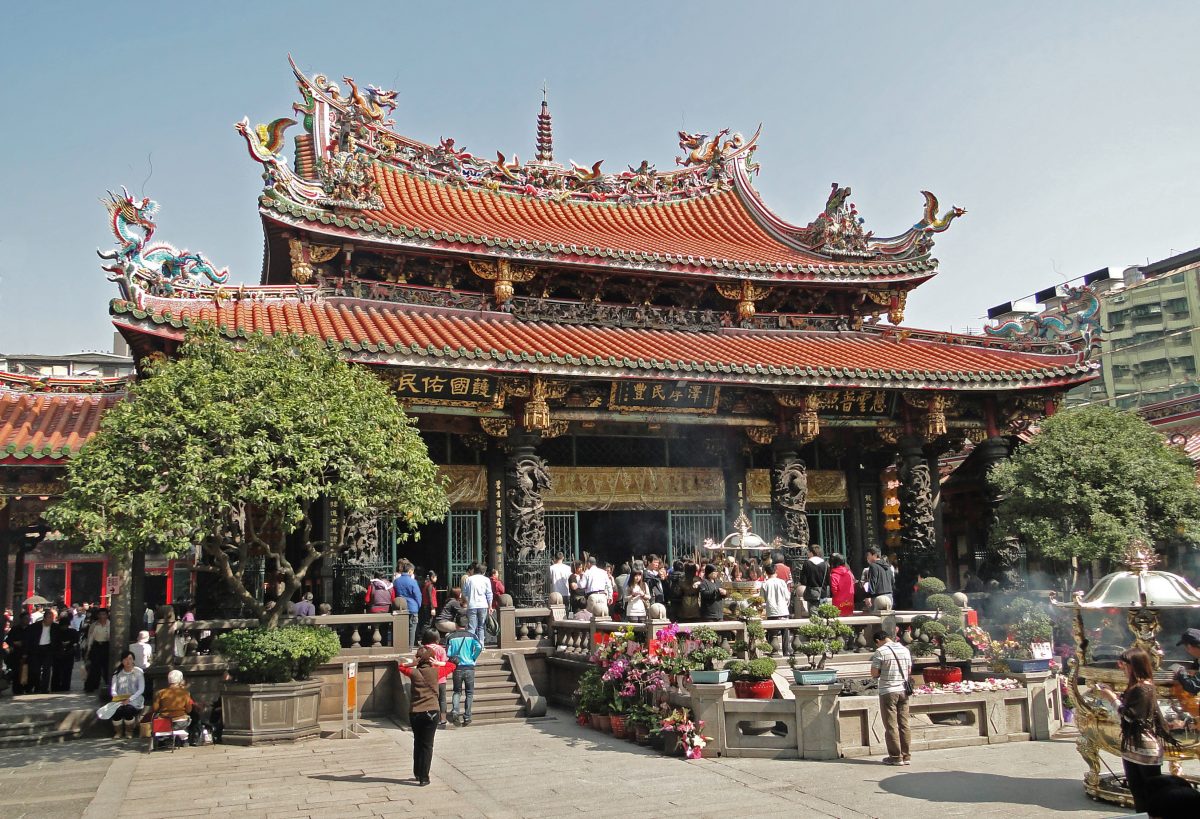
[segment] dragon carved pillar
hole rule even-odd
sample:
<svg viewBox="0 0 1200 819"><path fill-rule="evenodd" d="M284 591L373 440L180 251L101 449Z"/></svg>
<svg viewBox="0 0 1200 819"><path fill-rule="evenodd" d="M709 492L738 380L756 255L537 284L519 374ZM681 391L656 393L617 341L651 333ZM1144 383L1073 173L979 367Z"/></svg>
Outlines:
<svg viewBox="0 0 1200 819"><path fill-rule="evenodd" d="M784 551L786 561L796 572L805 557L805 548L809 542L810 534L806 511L808 489L806 464L796 453L794 445L789 441L776 443L774 465L772 472L772 500L777 523L777 530L781 532L785 542Z"/></svg>
<svg viewBox="0 0 1200 819"><path fill-rule="evenodd" d="M546 462L536 454L535 448L540 438L538 434L516 433L509 436L511 449L505 471L505 508L507 520L507 547L505 551L505 576L507 592L512 596L516 606L539 606L545 603L544 581L549 565L543 495L552 485Z"/></svg>
<svg viewBox="0 0 1200 819"><path fill-rule="evenodd" d="M1022 587L1023 583L1020 573L1020 544L1016 539L999 530L997 512L1003 497L989 480L985 479L983 497L986 508L984 513L985 529L984 535L985 557L983 564L977 570L977 575L984 580L995 580L1005 589ZM978 446L981 471L986 475L993 466L1008 458L1011 453L1011 445L1007 436L997 435L986 440Z"/></svg>
<svg viewBox="0 0 1200 819"><path fill-rule="evenodd" d="M919 572L931 568L936 558L937 548L931 472L923 451L923 443L919 438L902 438L900 449L900 465L898 470L902 553L900 563L897 606L907 606L911 602L902 598L912 595L910 591Z"/></svg>

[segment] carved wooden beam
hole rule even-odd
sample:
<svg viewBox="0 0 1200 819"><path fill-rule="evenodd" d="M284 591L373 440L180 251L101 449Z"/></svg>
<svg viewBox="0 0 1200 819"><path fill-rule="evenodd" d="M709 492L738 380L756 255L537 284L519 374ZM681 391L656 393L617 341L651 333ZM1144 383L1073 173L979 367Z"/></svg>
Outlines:
<svg viewBox="0 0 1200 819"><path fill-rule="evenodd" d="M514 283L525 283L531 280L537 274L537 269L531 266L511 264L508 259L501 259L494 261L469 261L470 268L477 277L494 283L494 298L497 305L501 305L509 301L514 295Z"/></svg>
<svg viewBox="0 0 1200 819"><path fill-rule="evenodd" d="M715 286L718 293L723 297L737 302L737 313L740 321L749 321L756 313L756 301L760 300L771 292L771 288L758 286L747 280L736 283L716 283Z"/></svg>

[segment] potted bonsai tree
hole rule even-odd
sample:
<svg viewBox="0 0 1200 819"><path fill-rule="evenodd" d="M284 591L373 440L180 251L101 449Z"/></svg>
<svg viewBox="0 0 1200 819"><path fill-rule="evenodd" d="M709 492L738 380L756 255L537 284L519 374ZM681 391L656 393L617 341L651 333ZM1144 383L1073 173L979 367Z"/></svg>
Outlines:
<svg viewBox="0 0 1200 819"><path fill-rule="evenodd" d="M747 699L773 699L775 691L773 675L777 669L775 661L769 656L773 649L766 639L766 633L762 623L762 598L753 597L739 602L738 617L745 625L745 636L734 643L733 652L745 655L745 659L733 660L727 664L737 697Z"/></svg>
<svg viewBox="0 0 1200 819"><path fill-rule="evenodd" d="M839 608L831 604L822 604L809 614L809 622L797 629L801 640L797 650L808 659L807 670L796 669L796 653L789 655L789 664L792 668L795 681L798 685L824 685L837 681L837 669L825 669L826 660L845 647L846 641L853 636L853 629L839 621Z"/></svg>
<svg viewBox="0 0 1200 819"><path fill-rule="evenodd" d="M317 734L321 680L311 679L315 669L338 654L342 646L336 632L323 627L291 625L276 629L240 629L218 636L215 642L217 650L229 663L230 680L221 692L225 701L223 741L236 745L299 740Z"/></svg>
<svg viewBox="0 0 1200 819"><path fill-rule="evenodd" d="M720 644L720 638L715 630L703 626L692 629L689 642L690 648L686 654L691 682L703 684L723 683L729 680L730 671L724 668L724 662L731 657L731 652Z"/></svg>
<svg viewBox="0 0 1200 819"><path fill-rule="evenodd" d="M910 647L914 657L925 657L938 656L941 664L924 667L921 672L925 682L943 684L958 682L963 679L963 667L951 663L969 663L975 651L962 633L964 619L962 610L949 595L931 592L925 601L926 606L935 610L935 618L920 614L913 621L914 641ZM938 581L931 588L936 588Z"/></svg>

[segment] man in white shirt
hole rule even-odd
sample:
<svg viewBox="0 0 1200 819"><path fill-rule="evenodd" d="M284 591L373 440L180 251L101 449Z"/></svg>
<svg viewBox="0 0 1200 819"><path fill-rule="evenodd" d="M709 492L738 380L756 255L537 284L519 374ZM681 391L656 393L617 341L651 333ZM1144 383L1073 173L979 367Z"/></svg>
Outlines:
<svg viewBox="0 0 1200 819"><path fill-rule="evenodd" d="M790 618L789 604L791 597L791 593L786 582L777 576L776 563L771 562L766 564L766 578L761 585L760 593L765 602L766 610L766 616L768 620L781 620ZM783 653L790 654L790 640L791 636L789 630L784 629L780 632L782 640L781 649Z"/></svg>
<svg viewBox="0 0 1200 819"><path fill-rule="evenodd" d="M881 630L874 633L875 651L871 659L871 677L878 679L878 690L882 718L884 723L885 741L889 755L882 761L889 765L910 765L909 726L909 707L906 683L912 671L912 658L908 649L900 643L894 642L886 632Z"/></svg>
<svg viewBox="0 0 1200 819"><path fill-rule="evenodd" d="M565 555L559 551L555 556L554 561L548 570L546 588L547 594L558 592L564 604L568 601L570 593L569 588L570 567L564 563Z"/></svg>
<svg viewBox="0 0 1200 819"><path fill-rule="evenodd" d="M462 596L467 608L468 620L467 628L482 645L486 645L486 629L487 615L493 602L492 583L485 573L482 565L476 563L471 566L470 573L462 587Z"/></svg>
<svg viewBox="0 0 1200 819"><path fill-rule="evenodd" d="M586 595L604 594L606 605L611 598L612 590L612 579L602 564L592 555L588 560L589 567L584 573L580 584Z"/></svg>

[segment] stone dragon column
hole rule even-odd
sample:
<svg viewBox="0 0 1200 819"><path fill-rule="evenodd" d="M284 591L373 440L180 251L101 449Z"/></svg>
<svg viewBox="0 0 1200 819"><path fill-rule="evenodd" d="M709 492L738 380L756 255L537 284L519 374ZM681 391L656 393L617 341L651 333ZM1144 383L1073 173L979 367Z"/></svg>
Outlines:
<svg viewBox="0 0 1200 819"><path fill-rule="evenodd" d="M977 448L981 471L984 477L982 494L985 507L983 517L985 529L983 535L984 539L985 557L982 565L977 568L977 575L984 580L996 580L1004 589L1019 588L1023 583L1019 572L1020 546L1016 539L1005 535L997 526L997 510L1004 498L986 476L992 467L1010 457L1012 449L1010 440L1007 436L998 435L985 439Z"/></svg>
<svg viewBox="0 0 1200 819"><path fill-rule="evenodd" d="M902 551L900 557L900 568L896 592L896 607L907 607L911 602L911 590L919 571L931 569L936 561L938 545L936 540L931 471L924 453L923 442L920 438L908 436L900 440L900 464L898 470Z"/></svg>
<svg viewBox="0 0 1200 819"><path fill-rule="evenodd" d="M783 549L785 560L792 569L795 577L805 557L805 549L811 537L806 512L808 488L806 463L797 455L795 443L789 438L778 440L774 446L774 462L772 472L772 499L777 531L781 533L785 543Z"/></svg>
<svg viewBox="0 0 1200 819"><path fill-rule="evenodd" d="M516 606L540 606L545 604L544 583L549 564L543 494L551 488L551 480L546 462L535 452L541 436L537 433L516 432L509 435L510 448L505 470L505 489L504 500L507 535L504 566L507 592L511 595Z"/></svg>

